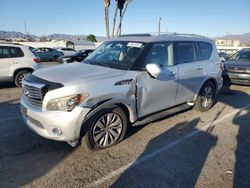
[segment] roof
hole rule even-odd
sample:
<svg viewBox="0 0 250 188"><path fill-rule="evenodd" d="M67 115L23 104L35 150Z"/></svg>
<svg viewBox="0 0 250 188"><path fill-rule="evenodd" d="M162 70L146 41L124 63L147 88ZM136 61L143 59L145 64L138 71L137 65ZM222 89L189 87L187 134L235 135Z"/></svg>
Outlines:
<svg viewBox="0 0 250 188"><path fill-rule="evenodd" d="M110 40L113 41L128 41L143 42L147 43L152 42L171 41L203 41L212 42L213 44L213 40L203 36L191 34L180 34L174 33L172 34L153 35L147 34L139 34L123 35L117 38L113 39Z"/></svg>

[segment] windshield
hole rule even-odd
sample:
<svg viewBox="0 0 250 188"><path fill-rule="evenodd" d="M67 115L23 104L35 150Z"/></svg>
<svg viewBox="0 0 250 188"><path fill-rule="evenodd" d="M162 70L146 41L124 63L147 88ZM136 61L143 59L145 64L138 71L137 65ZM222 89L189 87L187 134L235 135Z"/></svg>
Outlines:
<svg viewBox="0 0 250 188"><path fill-rule="evenodd" d="M250 61L250 51L240 51L231 56L230 60L235 61Z"/></svg>
<svg viewBox="0 0 250 188"><path fill-rule="evenodd" d="M83 62L95 65L108 67L118 69L124 70L128 70L131 66L134 63L141 53L145 46L145 44L144 43L136 42L114 41L109 41L104 43L88 56Z"/></svg>

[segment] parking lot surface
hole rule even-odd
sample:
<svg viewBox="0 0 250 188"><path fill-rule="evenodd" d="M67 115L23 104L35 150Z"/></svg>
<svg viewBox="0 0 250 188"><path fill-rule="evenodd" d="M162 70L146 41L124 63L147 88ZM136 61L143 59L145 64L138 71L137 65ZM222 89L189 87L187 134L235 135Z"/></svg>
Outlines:
<svg viewBox="0 0 250 188"><path fill-rule="evenodd" d="M128 131L127 138L117 145L107 149L98 151L90 151L83 147L72 148L65 143L43 139L24 125L19 110L20 88L5 85L0 87L0 187L117 187L216 187L250 187L250 97L250 87L234 86L219 96L217 104L208 112L202 113L192 110L188 110L146 125L132 128Z"/></svg>

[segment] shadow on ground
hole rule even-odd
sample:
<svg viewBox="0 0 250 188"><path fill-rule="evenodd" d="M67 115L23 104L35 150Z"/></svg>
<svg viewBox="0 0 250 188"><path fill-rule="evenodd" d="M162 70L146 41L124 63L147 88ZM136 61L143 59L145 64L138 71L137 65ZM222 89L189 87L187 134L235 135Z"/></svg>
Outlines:
<svg viewBox="0 0 250 188"><path fill-rule="evenodd" d="M46 174L68 155L72 151L71 147L64 143L58 142L53 141L44 139L34 133L28 128L24 124L22 120L21 115L19 111L19 103L15 101L10 101L8 102L0 103L0 146L0 187L19 187L26 184L30 183L36 179Z"/></svg>
<svg viewBox="0 0 250 188"><path fill-rule="evenodd" d="M200 120L201 119L193 119L192 121L179 123L177 124L171 129L151 140L148 144L145 150L138 158L134 164L121 175L114 183L111 187L195 187L209 152L216 145L218 138L211 134L213 127L209 127L207 131L202 131L195 128ZM237 138L236 160L234 172L234 187L250 187L250 151L249 147L250 141L250 113L243 113L241 110L233 119L233 123L237 126L239 126L239 132ZM246 93L237 90L225 89L218 98L218 101L223 103L236 109L241 109L250 103L250 96ZM174 147L167 148L169 138L176 134L180 133L179 139L185 137L185 131L188 134L196 134L182 142L177 144L178 140L172 143L177 145ZM222 112L218 112L213 121L216 121Z"/></svg>

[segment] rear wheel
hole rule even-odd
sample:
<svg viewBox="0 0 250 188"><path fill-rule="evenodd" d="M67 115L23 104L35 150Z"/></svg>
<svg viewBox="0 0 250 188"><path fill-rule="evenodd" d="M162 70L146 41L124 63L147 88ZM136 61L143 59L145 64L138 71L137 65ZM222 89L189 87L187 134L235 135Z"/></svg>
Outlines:
<svg viewBox="0 0 250 188"><path fill-rule="evenodd" d="M57 55L53 57L53 61L57 62L56 61L58 60L59 56L58 57Z"/></svg>
<svg viewBox="0 0 250 188"><path fill-rule="evenodd" d="M89 125L83 125L89 127L89 131L88 131L86 136L85 137L85 141L89 149L101 149L109 147L114 145L118 143L123 140L127 129L127 119L126 115L123 110L117 107L115 107L111 109L106 109L99 112L91 118L90 119L87 123Z"/></svg>
<svg viewBox="0 0 250 188"><path fill-rule="evenodd" d="M29 75L30 71L24 70L19 72L15 75L14 81L16 86L21 87L22 87L22 82L27 75L28 73Z"/></svg>
<svg viewBox="0 0 250 188"><path fill-rule="evenodd" d="M203 112L207 111L213 106L215 97L215 85L211 82L206 82L201 89L201 91L200 92L194 108L199 111Z"/></svg>

